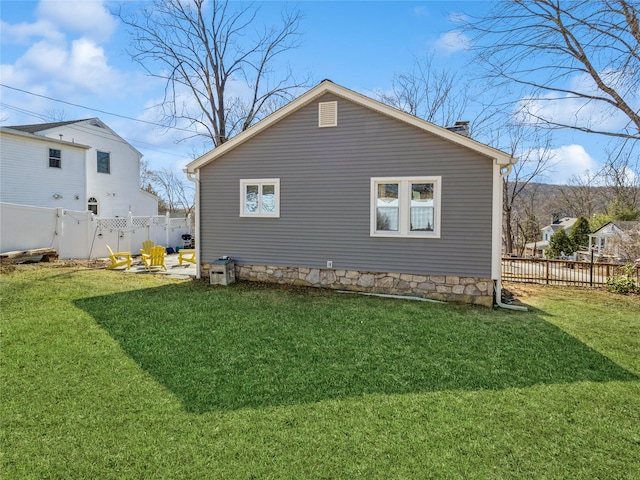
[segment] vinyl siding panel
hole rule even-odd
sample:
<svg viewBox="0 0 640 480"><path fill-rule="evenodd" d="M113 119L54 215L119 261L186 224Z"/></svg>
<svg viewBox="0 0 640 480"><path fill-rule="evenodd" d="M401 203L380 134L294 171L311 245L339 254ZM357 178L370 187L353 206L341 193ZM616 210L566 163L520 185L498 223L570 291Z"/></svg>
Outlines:
<svg viewBox="0 0 640 480"><path fill-rule="evenodd" d="M200 173L201 187L201 251L203 261L211 261L222 255L229 255L241 264L246 264L326 268L326 262L331 259L334 269L440 275L491 277L492 160L414 127L328 93L298 110L203 168ZM370 236L370 178L392 176L441 176L441 238L374 238ZM280 218L239 218L241 178L280 178ZM318 128L318 102L338 101L338 127Z"/></svg>
<svg viewBox="0 0 640 480"><path fill-rule="evenodd" d="M85 149L62 144L44 139L30 139L3 133L0 142L0 202L55 208L59 207L74 210L85 210ZM49 168L49 148L61 150L61 168ZM63 196L57 200L53 198L54 193Z"/></svg>
<svg viewBox="0 0 640 480"><path fill-rule="evenodd" d="M99 202L99 215L103 217L125 216L130 212L134 215L157 215L157 204L149 207L148 202L139 203L140 195L139 178L140 154L118 136L113 134L107 129L94 125L90 120L50 129L40 133L56 139L61 133L65 139L71 139L75 142L90 145L91 149L86 152L86 173L87 197L95 197ZM110 153L110 173L97 173L97 151Z"/></svg>

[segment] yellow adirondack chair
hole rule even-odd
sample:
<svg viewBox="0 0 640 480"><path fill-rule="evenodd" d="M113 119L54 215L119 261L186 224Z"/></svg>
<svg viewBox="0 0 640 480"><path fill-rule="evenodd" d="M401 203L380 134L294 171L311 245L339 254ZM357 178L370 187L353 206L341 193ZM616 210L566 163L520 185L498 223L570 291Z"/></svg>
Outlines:
<svg viewBox="0 0 640 480"><path fill-rule="evenodd" d="M196 253L195 249L181 249L179 252L179 256L178 258L180 267L184 263L182 262L186 262L194 264L196 263L195 257Z"/></svg>
<svg viewBox="0 0 640 480"><path fill-rule="evenodd" d="M147 240L142 242L141 254L150 254L150 250L155 246L155 242L150 240Z"/></svg>
<svg viewBox="0 0 640 480"><path fill-rule="evenodd" d="M119 267L125 266L127 270L131 268L131 253L127 251L119 252L113 252L111 248L107 245L108 250L110 255L111 265L106 267L108 269L113 269Z"/></svg>
<svg viewBox="0 0 640 480"><path fill-rule="evenodd" d="M150 270L154 268L164 268L162 269L167 270L165 263L166 249L162 246L153 246L148 254L142 254L142 258L146 269Z"/></svg>

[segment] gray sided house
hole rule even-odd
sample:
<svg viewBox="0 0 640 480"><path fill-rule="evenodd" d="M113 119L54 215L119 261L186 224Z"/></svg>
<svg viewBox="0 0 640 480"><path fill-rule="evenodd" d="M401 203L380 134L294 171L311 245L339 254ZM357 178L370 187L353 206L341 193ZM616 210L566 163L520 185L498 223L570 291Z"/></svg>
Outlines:
<svg viewBox="0 0 640 480"><path fill-rule="evenodd" d="M434 299L492 305L495 288L500 286L502 176L516 160L507 154L397 110L328 81L323 82L241 134L187 165L187 172L197 184L196 219L198 256L205 271L208 263L224 255L235 259L237 278L390 294L415 295Z"/></svg>

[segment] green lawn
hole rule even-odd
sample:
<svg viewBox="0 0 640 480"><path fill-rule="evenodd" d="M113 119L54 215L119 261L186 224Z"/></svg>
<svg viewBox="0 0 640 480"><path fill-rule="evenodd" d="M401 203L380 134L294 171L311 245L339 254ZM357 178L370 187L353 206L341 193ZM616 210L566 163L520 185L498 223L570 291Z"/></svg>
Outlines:
<svg viewBox="0 0 640 480"><path fill-rule="evenodd" d="M640 299L594 291L531 287L523 298L532 308L528 313L348 295L312 289L288 289L241 283L226 288L149 276L88 270L57 265L24 267L1 277L0 419L2 427L1 478L168 478L346 478L521 478L640 479Z"/></svg>

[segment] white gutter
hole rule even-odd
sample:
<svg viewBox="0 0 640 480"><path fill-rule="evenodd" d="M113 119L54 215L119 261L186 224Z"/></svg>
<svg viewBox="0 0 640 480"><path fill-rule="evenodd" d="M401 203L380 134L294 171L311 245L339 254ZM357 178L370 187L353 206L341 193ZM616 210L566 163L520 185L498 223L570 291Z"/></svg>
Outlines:
<svg viewBox="0 0 640 480"><path fill-rule="evenodd" d="M191 172L184 168L184 173L186 174L188 179L194 183L196 188L195 195L195 241L194 243L196 263L196 278L201 279L201 267L200 244L200 208L199 206L200 190L199 169L197 172Z"/></svg>
<svg viewBox="0 0 640 480"><path fill-rule="evenodd" d="M497 279L495 281L495 299L496 305L502 308L513 310L522 311L528 311L528 308L523 306L511 305L503 303L501 299L502 297L501 272L497 275ZM513 166L513 164L508 164L500 170L500 204L502 207L503 197L502 199L503 185L504 179L510 174ZM500 225L502 225L502 216L500 216Z"/></svg>

